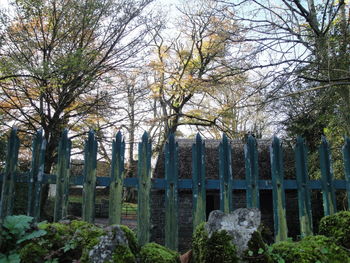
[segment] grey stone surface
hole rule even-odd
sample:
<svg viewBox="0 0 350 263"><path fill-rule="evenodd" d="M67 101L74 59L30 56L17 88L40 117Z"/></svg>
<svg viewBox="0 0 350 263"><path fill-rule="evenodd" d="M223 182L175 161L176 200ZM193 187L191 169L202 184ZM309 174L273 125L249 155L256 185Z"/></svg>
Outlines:
<svg viewBox="0 0 350 263"><path fill-rule="evenodd" d="M124 246L129 246L128 241L126 236L124 232L120 227L119 225L114 225L107 228L106 227L107 233L108 234L100 237L100 242L92 248L89 252L89 257L91 262L96 263L101 263L108 262L112 260L112 255L117 246L121 245Z"/></svg>
<svg viewBox="0 0 350 263"><path fill-rule="evenodd" d="M209 218L205 226L205 228L208 233L209 237L216 231L226 230L232 238L232 242L236 245L237 251L240 256L248 247L248 241L250 240L251 236L258 228L261 222L261 215L259 209L255 208L240 208L228 214L226 214L219 210L215 210L210 213Z"/></svg>

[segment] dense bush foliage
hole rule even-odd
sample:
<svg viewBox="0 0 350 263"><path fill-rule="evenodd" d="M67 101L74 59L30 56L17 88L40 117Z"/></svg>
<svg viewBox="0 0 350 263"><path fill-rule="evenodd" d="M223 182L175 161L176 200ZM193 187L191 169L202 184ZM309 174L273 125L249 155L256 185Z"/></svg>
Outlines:
<svg viewBox="0 0 350 263"><path fill-rule="evenodd" d="M6 217L0 227L0 263L38 263L71 262L90 262L90 257L89 252L100 243L101 236L107 236L107 230L85 222L76 220L65 220L58 223L50 223L44 222L37 224L33 223L33 218L23 215ZM179 254L158 244L152 243L147 244L141 248L138 243L134 232L125 226L120 226L121 231L124 233L127 240L126 245L117 245L111 255L111 260L105 262L124 263L179 263ZM112 227L112 232L113 239L117 236Z"/></svg>
<svg viewBox="0 0 350 263"><path fill-rule="evenodd" d="M330 238L320 235L314 236L309 236L298 242L288 241L280 242L272 245L271 254L274 262L280 263L339 263L350 262L349 253L345 250L334 243Z"/></svg>
<svg viewBox="0 0 350 263"><path fill-rule="evenodd" d="M179 254L167 248L155 243L149 243L147 244L141 248L140 257L141 255L141 262L146 263L179 263Z"/></svg>
<svg viewBox="0 0 350 263"><path fill-rule="evenodd" d="M339 246L342 246L348 249L350 249L350 211L343 211L337 213L333 215L327 216L321 219L319 227L319 234L324 235L330 238L336 242Z"/></svg>
<svg viewBox="0 0 350 263"><path fill-rule="evenodd" d="M238 262L238 259L235 245L231 242L231 238L226 231L214 232L210 238L209 237L207 232L205 229L205 223L201 223L196 229L193 238L193 251L194 263L209 263L213 262L228 263L233 263Z"/></svg>

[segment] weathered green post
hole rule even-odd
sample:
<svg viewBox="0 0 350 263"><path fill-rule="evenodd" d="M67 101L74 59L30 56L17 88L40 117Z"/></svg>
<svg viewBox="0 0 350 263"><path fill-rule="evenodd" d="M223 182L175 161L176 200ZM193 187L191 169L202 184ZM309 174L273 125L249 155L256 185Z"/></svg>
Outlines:
<svg viewBox="0 0 350 263"><path fill-rule="evenodd" d="M42 130L38 130L33 140L32 147L32 156L31 169L29 174L30 178L29 177L28 192L28 206L27 215L34 217L34 220L37 221L40 219L40 205L43 179L45 158L46 142L47 141L43 138L43 134Z"/></svg>
<svg viewBox="0 0 350 263"><path fill-rule="evenodd" d="M165 145L165 177L166 181L165 198L165 246L173 250L178 250L178 145L175 141L174 134L170 134L167 141Z"/></svg>
<svg viewBox="0 0 350 263"><path fill-rule="evenodd" d="M62 134L59 144L58 151L58 160L56 168L57 172L56 183L56 193L55 202L54 217L54 221L56 222L67 216L68 204L69 191L70 169L71 140L68 137L68 130L65 129Z"/></svg>
<svg viewBox="0 0 350 263"><path fill-rule="evenodd" d="M193 209L192 213L193 217L193 231L195 231L196 227L201 223L206 221L206 180L205 175L206 177L205 154L205 144L202 140L201 135L200 137L199 132L196 136L196 142L192 146L192 185L193 205Z"/></svg>
<svg viewBox="0 0 350 263"><path fill-rule="evenodd" d="M232 173L232 153L231 146L226 135L224 133L223 136L222 141L219 146L219 166L220 188L220 210L226 213L232 212L232 186L233 182Z"/></svg>
<svg viewBox="0 0 350 263"><path fill-rule="evenodd" d="M274 226L275 238L275 242L283 241L287 240L288 236L288 232L286 219L285 200L285 195L283 183L284 179L283 157L282 146L280 140L274 135L272 144L270 147L270 157L272 178L273 194Z"/></svg>
<svg viewBox="0 0 350 263"><path fill-rule="evenodd" d="M345 143L342 150L343 150L343 155L345 170L346 188L347 192L348 204L348 210L350 210L350 138L348 137L345 138Z"/></svg>
<svg viewBox="0 0 350 263"><path fill-rule="evenodd" d="M7 146L6 164L5 169L5 173L3 177L2 186L1 198L0 203L0 221L9 215L12 215L15 195L15 190L16 174L18 157L19 147L19 143L20 145L19 139L17 135L17 129L13 128L11 131Z"/></svg>
<svg viewBox="0 0 350 263"><path fill-rule="evenodd" d="M325 216L330 215L336 213L336 204L335 191L333 183L333 171L330 151L328 142L326 137L322 136L321 143L319 150L320 157L321 179L321 183L323 196L323 200L324 212Z"/></svg>
<svg viewBox="0 0 350 263"><path fill-rule="evenodd" d="M299 220L300 224L300 232L302 237L307 236L313 234L312 219L311 196L310 198L309 180L307 164L307 148L305 144L304 139L298 136L294 151L295 151L296 169L296 175L298 191Z"/></svg>
<svg viewBox="0 0 350 263"><path fill-rule="evenodd" d="M137 233L138 241L140 245L144 245L150 241L150 200L151 178L151 144L149 140L147 132L145 132L142 137L142 141L138 147L138 201L137 224Z"/></svg>
<svg viewBox="0 0 350 263"><path fill-rule="evenodd" d="M109 225L116 224L121 224L122 206L123 181L124 175L124 160L125 146L125 142L120 131L116 135L115 139L112 143L112 156L111 173L111 177L109 199Z"/></svg>
<svg viewBox="0 0 350 263"><path fill-rule="evenodd" d="M82 209L82 220L90 223L94 223L95 211L95 196L96 178L97 156L97 142L95 138L94 131L90 130L88 135L88 139L85 143L84 170L83 198Z"/></svg>
<svg viewBox="0 0 350 263"><path fill-rule="evenodd" d="M260 208L258 177L259 179L258 164L258 157L257 144L256 140L253 136L249 135L247 139L247 142L244 147L246 176L247 188L246 192L247 206L249 208Z"/></svg>

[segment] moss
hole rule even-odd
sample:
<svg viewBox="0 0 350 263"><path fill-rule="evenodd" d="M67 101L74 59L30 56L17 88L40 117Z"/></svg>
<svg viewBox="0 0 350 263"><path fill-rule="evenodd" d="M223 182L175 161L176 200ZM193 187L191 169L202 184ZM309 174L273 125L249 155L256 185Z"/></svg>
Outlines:
<svg viewBox="0 0 350 263"><path fill-rule="evenodd" d="M124 232L128 241L129 248L131 249L131 252L135 255L139 254L140 250L135 233L129 228L127 226L121 225L120 226L121 228Z"/></svg>
<svg viewBox="0 0 350 263"><path fill-rule="evenodd" d="M259 231L255 231L252 235L251 239L248 243L248 249L243 253L243 257L245 261L245 262L250 263L250 262L255 263L272 263L273 261L270 255L269 254L268 247L264 242L261 234Z"/></svg>
<svg viewBox="0 0 350 263"><path fill-rule="evenodd" d="M298 242L286 241L277 243L271 246L271 255L275 262L279 262L292 263L296 262L301 263L339 263L350 262L350 258L345 250L335 244L331 239L321 235L316 236L309 236Z"/></svg>
<svg viewBox="0 0 350 263"><path fill-rule="evenodd" d="M21 258L23 262L44 262L44 259L51 259L54 257L59 257L60 262L71 262L74 260L79 260L82 262L88 262L88 251L99 242L99 237L105 234L104 230L86 222L74 220L66 223L43 223L39 225L39 228L47 231L46 235L27 243L20 251ZM34 257L30 249L37 252Z"/></svg>
<svg viewBox="0 0 350 263"><path fill-rule="evenodd" d="M148 243L141 248L140 257L141 255L141 262L146 263L178 263L180 262L179 255L178 253L160 245L155 243Z"/></svg>
<svg viewBox="0 0 350 263"><path fill-rule="evenodd" d="M343 211L337 213L333 215L323 217L320 222L319 229L319 234L324 235L332 239L339 245L344 247L348 249L350 249L350 211Z"/></svg>
<svg viewBox="0 0 350 263"><path fill-rule="evenodd" d="M114 252L112 257L113 263L134 263L136 262L136 258L129 247L123 246L117 246L116 250Z"/></svg>
<svg viewBox="0 0 350 263"><path fill-rule="evenodd" d="M231 238L226 231L214 232L210 238L209 238L207 233L205 229L205 223L201 223L203 224L198 225L195 231L193 238L193 251L194 263L207 263L212 262L229 263L233 263L238 262L238 259L235 245L232 243Z"/></svg>
<svg viewBox="0 0 350 263"><path fill-rule="evenodd" d="M36 263L43 262L43 260L45 257L45 256L49 254L49 250L47 245L40 244L36 242L32 242L27 244L22 248L20 249L19 253L21 258L23 262L30 263Z"/></svg>

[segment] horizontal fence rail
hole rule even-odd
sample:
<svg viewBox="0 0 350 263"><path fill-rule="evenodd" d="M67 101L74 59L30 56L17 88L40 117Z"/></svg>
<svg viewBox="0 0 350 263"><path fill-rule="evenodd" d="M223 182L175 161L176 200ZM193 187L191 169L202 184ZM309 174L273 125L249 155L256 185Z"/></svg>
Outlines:
<svg viewBox="0 0 350 263"><path fill-rule="evenodd" d="M151 184L153 189L165 190L166 186L166 179L160 178L151 178ZM212 179L205 179L205 188L208 190L220 190L220 180ZM193 184L192 179L178 179L178 189L193 189ZM123 178L123 187L138 188L138 178L129 177L131 178ZM246 180L238 180L233 180L232 189L235 190L247 190L247 184ZM258 184L259 190L272 190L273 188L271 180L258 180ZM296 190L298 189L296 180L291 180L285 179L283 183L284 190ZM96 179L96 186L109 186L111 182L111 177L106 177L98 176ZM308 187L312 190L322 190L322 180L309 180ZM83 186L84 176L75 176L70 178L70 186ZM346 185L347 181L345 180L333 180L333 185L336 190L345 190L347 189ZM43 177L42 184L56 184L56 175L52 175L44 174ZM28 183L28 173L16 173L17 180L15 181L19 182ZM2 182L4 173L0 173L0 182Z"/></svg>
<svg viewBox="0 0 350 263"><path fill-rule="evenodd" d="M273 198L274 233L276 241L286 240L288 236L288 229L286 219L285 190L296 190L298 194L300 232L301 236L312 235L312 218L310 196L312 190L322 191L323 199L324 215L336 213L336 205L335 190L342 190L347 192L349 206L350 208L350 139L346 138L343 152L346 180L334 180L331 155L328 141L323 137L319 148L321 175L321 180L310 180L308 175L307 152L306 142L302 138L298 138L294 149L296 180L284 179L284 171L283 148L280 139L274 137L270 146L271 180L259 179L257 140L250 135L244 148L245 179L234 179L235 168L232 162L232 146L225 134L218 147L218 171L219 179L206 179L205 144L198 133L192 147L192 179L181 179L179 172L178 145L172 133L166 142L164 153L164 162L165 173L164 178L151 178L151 160L152 146L147 133L143 133L142 140L139 144L137 178L125 178L124 165L125 143L122 134L118 132L112 144L112 161L110 169L110 176L101 177L96 175L97 157L97 142L94 132L90 131L84 147L84 174L79 176L71 176L71 143L66 129L62 134L58 148L58 155L55 174L44 174L45 152L46 142L41 131L37 132L33 139L32 150L31 168L29 172L20 173L17 166L19 149L19 139L14 128L9 136L5 170L0 175L0 182L2 186L0 204L0 221L5 217L13 212L15 182L26 183L28 187L28 205L27 214L33 216L36 220L40 220L40 198L43 184L56 184L56 193L54 209L54 221L58 221L67 216L68 198L68 191L70 186L83 186L82 219L93 224L95 217L95 191L97 186L104 186L109 187L109 224L121 223L122 195L123 187L137 189L137 236L141 245L150 241L151 221L151 189L164 190L165 202L165 245L173 249L177 249L179 240L179 190L192 190L192 208L193 228L202 222L206 220L206 190L218 190L220 198L220 210L227 212L233 211L233 198L235 190L244 190L246 194L246 201L247 207L260 207L259 190L271 190Z"/></svg>

